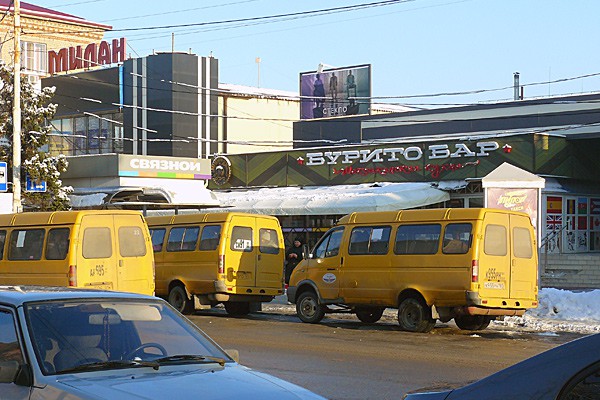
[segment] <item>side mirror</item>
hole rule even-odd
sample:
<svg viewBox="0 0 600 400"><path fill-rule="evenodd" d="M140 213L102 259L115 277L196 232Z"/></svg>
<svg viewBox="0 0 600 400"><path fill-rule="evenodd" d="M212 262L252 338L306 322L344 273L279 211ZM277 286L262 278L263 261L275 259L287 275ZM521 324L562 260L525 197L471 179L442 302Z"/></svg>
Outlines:
<svg viewBox="0 0 600 400"><path fill-rule="evenodd" d="M0 383L12 383L14 382L19 371L20 366L18 361L2 361L0 364Z"/></svg>
<svg viewBox="0 0 600 400"><path fill-rule="evenodd" d="M310 250L307 244L303 244L302 247L302 253L303 259L312 258L312 254L310 254Z"/></svg>

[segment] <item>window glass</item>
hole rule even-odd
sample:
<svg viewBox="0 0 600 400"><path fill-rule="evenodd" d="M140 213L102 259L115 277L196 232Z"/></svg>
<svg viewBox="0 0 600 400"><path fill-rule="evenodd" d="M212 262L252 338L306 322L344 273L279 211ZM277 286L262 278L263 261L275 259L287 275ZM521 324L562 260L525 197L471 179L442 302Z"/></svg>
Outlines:
<svg viewBox="0 0 600 400"><path fill-rule="evenodd" d="M339 246L340 246L343 233L343 229L336 229L328 232L321 240L314 249L313 254L313 258L323 258L335 256L339 253Z"/></svg>
<svg viewBox="0 0 600 400"><path fill-rule="evenodd" d="M44 229L32 229L30 230L16 230L11 233L9 256L9 260L41 260L44 236Z"/></svg>
<svg viewBox="0 0 600 400"><path fill-rule="evenodd" d="M99 153L100 149L99 133L100 124L100 120L96 117L89 117L88 120L88 130L87 134L88 140L87 138L88 144L88 154L95 154Z"/></svg>
<svg viewBox="0 0 600 400"><path fill-rule="evenodd" d="M235 226L232 231L230 246L230 250L238 251L251 252L253 247L252 236L252 228L248 227Z"/></svg>
<svg viewBox="0 0 600 400"><path fill-rule="evenodd" d="M83 237L82 251L83 257L87 259L108 258L112 256L112 250L111 229L104 227L93 227L85 229Z"/></svg>
<svg viewBox="0 0 600 400"><path fill-rule="evenodd" d="M448 224L445 229L444 234L444 238L442 251L446 254L466 254L470 248L471 242L471 237L472 225L469 223L461 223L459 224Z"/></svg>
<svg viewBox="0 0 600 400"><path fill-rule="evenodd" d="M278 254L280 250L279 248L277 230L261 228L259 231L260 242L259 249L261 253L272 254Z"/></svg>
<svg viewBox="0 0 600 400"><path fill-rule="evenodd" d="M67 255L69 246L69 242L70 228L56 228L49 231L47 240L45 253L48 260L64 260Z"/></svg>
<svg viewBox="0 0 600 400"><path fill-rule="evenodd" d="M506 227L499 225L493 225L491 224L486 226L485 232L484 243L484 253L488 255L497 256L505 256L507 253L507 234Z"/></svg>
<svg viewBox="0 0 600 400"><path fill-rule="evenodd" d="M77 155L86 154L87 150L87 117L79 117L75 118L74 141L74 154Z"/></svg>
<svg viewBox="0 0 600 400"><path fill-rule="evenodd" d="M200 240L200 244L199 248L201 251L216 250L218 247L220 241L221 227L220 225L208 225L203 228Z"/></svg>
<svg viewBox="0 0 600 400"><path fill-rule="evenodd" d="M4 250L5 244L6 234L6 230L0 230L0 259L3 259Z"/></svg>
<svg viewBox="0 0 600 400"><path fill-rule="evenodd" d="M395 241L394 252L397 254L433 254L437 253L439 245L439 241L441 234L441 225L437 224L423 224L421 225L402 225L398 227Z"/></svg>
<svg viewBox="0 0 600 400"><path fill-rule="evenodd" d="M563 393L560 395L559 400L591 400L599 398L600 388L600 361L588 367L574 377L563 390Z"/></svg>
<svg viewBox="0 0 600 400"><path fill-rule="evenodd" d="M387 226L382 227L358 227L353 229L351 234L349 248L349 254L354 254L358 255L363 254L381 254L379 255L387 254L388 250L391 227Z"/></svg>
<svg viewBox="0 0 600 400"><path fill-rule="evenodd" d="M513 228L513 253L515 257L521 258L525 258L530 259L533 255L533 248L530 233L528 229L519 227Z"/></svg>
<svg viewBox="0 0 600 400"><path fill-rule="evenodd" d="M119 228L118 232L119 252L122 257L137 257L146 255L146 243L142 228L138 226L125 226Z"/></svg>
<svg viewBox="0 0 600 400"><path fill-rule="evenodd" d="M12 313L4 310L0 310L0 362L11 361L23 362L23 358L16 331L14 317Z"/></svg>
<svg viewBox="0 0 600 400"><path fill-rule="evenodd" d="M154 252L158 252L162 251L166 229L162 228L158 229L150 229L150 233Z"/></svg>
<svg viewBox="0 0 600 400"><path fill-rule="evenodd" d="M179 227L171 229L169 236L167 247L167 251L192 251L196 249L196 244L198 240L200 227L196 226L197 227Z"/></svg>

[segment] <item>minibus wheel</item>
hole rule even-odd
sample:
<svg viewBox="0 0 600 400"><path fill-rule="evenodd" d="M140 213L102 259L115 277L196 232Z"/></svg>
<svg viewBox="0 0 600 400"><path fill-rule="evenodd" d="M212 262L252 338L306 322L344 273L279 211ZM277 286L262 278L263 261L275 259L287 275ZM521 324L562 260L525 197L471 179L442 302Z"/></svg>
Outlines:
<svg viewBox="0 0 600 400"><path fill-rule="evenodd" d="M380 320L384 312L384 308L364 308L356 310L356 315L361 322L366 323L375 323Z"/></svg>
<svg viewBox="0 0 600 400"><path fill-rule="evenodd" d="M185 288L179 284L172 287L169 293L168 298L168 302L176 309L183 314L189 314L193 313L194 309L194 305L193 301L188 298Z"/></svg>
<svg viewBox="0 0 600 400"><path fill-rule="evenodd" d="M482 315L473 315L475 316L467 315L461 315L454 318L455 322L459 329L464 330L476 331L477 330L482 330L488 327L492 318Z"/></svg>
<svg viewBox="0 0 600 400"><path fill-rule="evenodd" d="M402 330L413 332L418 332L425 333L431 331L435 325L435 319L432 319L430 306L429 308L424 301L413 297L410 297L405 299L400 303L398 311L398 321Z"/></svg>
<svg viewBox="0 0 600 400"><path fill-rule="evenodd" d="M323 318L325 314L324 307L320 304L317 296L315 292L311 291L307 291L300 294L296 303L296 309L298 317L304 322L309 323L316 323L320 322Z"/></svg>

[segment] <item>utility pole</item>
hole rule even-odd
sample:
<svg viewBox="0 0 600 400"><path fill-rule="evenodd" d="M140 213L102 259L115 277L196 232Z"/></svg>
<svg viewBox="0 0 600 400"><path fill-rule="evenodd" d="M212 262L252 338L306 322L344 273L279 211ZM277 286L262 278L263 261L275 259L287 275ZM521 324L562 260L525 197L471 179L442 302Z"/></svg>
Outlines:
<svg viewBox="0 0 600 400"><path fill-rule="evenodd" d="M21 194L21 181L20 177L21 173L21 118L20 93L21 89L20 62L21 51L20 44L20 0L14 0L14 84L13 113L13 177L12 181L13 185L13 212L17 213L22 211Z"/></svg>
<svg viewBox="0 0 600 400"><path fill-rule="evenodd" d="M258 73L257 80L257 87L260 88L260 68L261 58L256 56L255 61L257 65L258 70L257 75Z"/></svg>

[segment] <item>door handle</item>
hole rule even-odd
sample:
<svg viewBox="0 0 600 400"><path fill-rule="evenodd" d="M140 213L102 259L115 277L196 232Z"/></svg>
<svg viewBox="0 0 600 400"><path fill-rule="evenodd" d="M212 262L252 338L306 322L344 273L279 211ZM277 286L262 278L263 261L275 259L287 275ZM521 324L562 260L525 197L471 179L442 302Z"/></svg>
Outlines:
<svg viewBox="0 0 600 400"><path fill-rule="evenodd" d="M327 268L328 271L335 271L335 268Z"/></svg>

